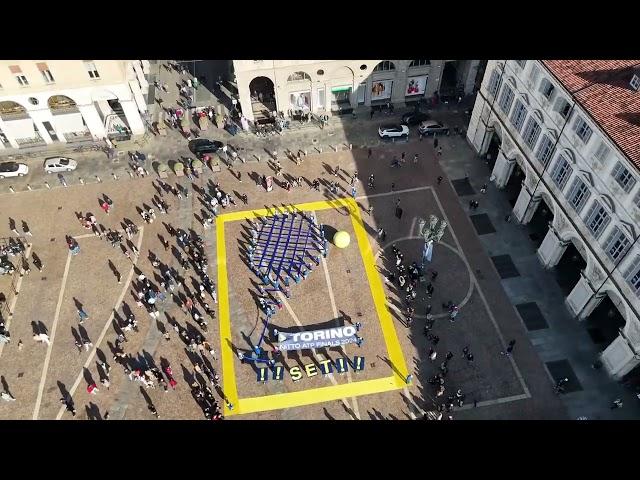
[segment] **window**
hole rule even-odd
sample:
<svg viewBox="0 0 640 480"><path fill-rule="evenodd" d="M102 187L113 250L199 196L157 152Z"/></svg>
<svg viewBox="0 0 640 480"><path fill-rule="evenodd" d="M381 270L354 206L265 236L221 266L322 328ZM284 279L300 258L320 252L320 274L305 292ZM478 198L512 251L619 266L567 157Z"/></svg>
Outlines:
<svg viewBox="0 0 640 480"><path fill-rule="evenodd" d="M632 174L627 170L621 162L618 162L613 170L612 175L618 184L628 193L633 187L636 181Z"/></svg>
<svg viewBox="0 0 640 480"><path fill-rule="evenodd" d="M375 72L386 71L391 71L395 70L395 66L393 62L389 61L382 61L375 67L373 71Z"/></svg>
<svg viewBox="0 0 640 480"><path fill-rule="evenodd" d="M624 233L616 226L615 226L612 231L607 240L605 244L605 250L610 259L614 261L616 260L628 250L630 242Z"/></svg>
<svg viewBox="0 0 640 480"><path fill-rule="evenodd" d="M320 69L318 70L316 71L318 72L316 72L318 76L320 76L324 75L325 71L324 73L324 70Z"/></svg>
<svg viewBox="0 0 640 480"><path fill-rule="evenodd" d="M566 184L568 179L572 172L572 168L570 164L563 155L559 155L558 160L555 165L551 175L553 180L561 191Z"/></svg>
<svg viewBox="0 0 640 480"><path fill-rule="evenodd" d="M545 169L553 155L554 149L554 142L545 134L542 139L536 153L536 157Z"/></svg>
<svg viewBox="0 0 640 480"><path fill-rule="evenodd" d="M507 85L505 85L502 92L501 97L500 95L499 105L502 110L505 114L508 114L512 104L514 97L514 93L512 89Z"/></svg>
<svg viewBox="0 0 640 480"><path fill-rule="evenodd" d="M84 64L87 71L91 79L99 79L100 77L99 72L98 72L94 62L90 61L85 61Z"/></svg>
<svg viewBox="0 0 640 480"><path fill-rule="evenodd" d="M558 107L557 109L558 113L563 117L561 118L567 119L571 110L571 106L569 102L564 99L560 99L558 103Z"/></svg>
<svg viewBox="0 0 640 480"><path fill-rule="evenodd" d="M511 122L514 126L519 133L524 123L527 113L526 108L523 103L519 100L517 100L512 114L510 118Z"/></svg>
<svg viewBox="0 0 640 480"><path fill-rule="evenodd" d="M409 67L429 66L430 64L430 60L414 60L410 63Z"/></svg>
<svg viewBox="0 0 640 480"><path fill-rule="evenodd" d="M325 96L325 90L324 88L320 88L317 92L318 99L317 106L317 110L324 110L326 101Z"/></svg>
<svg viewBox="0 0 640 480"><path fill-rule="evenodd" d="M529 77L531 81L531 84L535 85L537 81L540 74L540 69L534 64L531 70Z"/></svg>
<svg viewBox="0 0 640 480"><path fill-rule="evenodd" d="M541 128L537 121L531 116L528 121L526 126L524 130L523 137L525 143L532 151L541 132Z"/></svg>
<svg viewBox="0 0 640 480"><path fill-rule="evenodd" d="M497 93L499 89L501 79L501 75L498 71L497 69L494 69L491 75L488 87L488 92L490 96L495 96Z"/></svg>
<svg viewBox="0 0 640 480"><path fill-rule="evenodd" d="M288 76L287 81L287 82L302 81L311 81L311 77L305 72L300 71L296 72L295 72Z"/></svg>
<svg viewBox="0 0 640 480"><path fill-rule="evenodd" d="M583 118L578 117L574 125L574 128L578 136L583 142L585 145L588 142L592 133L592 130Z"/></svg>
<svg viewBox="0 0 640 480"><path fill-rule="evenodd" d="M603 142L605 141L601 141L599 146L594 155L595 158L602 163L604 163L609 155L610 151L609 147Z"/></svg>
<svg viewBox="0 0 640 480"><path fill-rule="evenodd" d="M42 70L41 73L44 79L45 83L53 83L55 82L54 78L51 73L50 70Z"/></svg>
<svg viewBox="0 0 640 480"><path fill-rule="evenodd" d="M36 66L41 73L46 84L47 83L54 83L55 81L53 76L52 75L48 66L46 62L42 62L40 63L36 63Z"/></svg>
<svg viewBox="0 0 640 480"><path fill-rule="evenodd" d="M365 70L368 68L366 64L362 64L359 68L364 71Z"/></svg>
<svg viewBox="0 0 640 480"><path fill-rule="evenodd" d="M634 74L630 82L630 86L636 91L640 89L640 76Z"/></svg>
<svg viewBox="0 0 640 480"><path fill-rule="evenodd" d="M591 192L585 183L579 178L575 178L571 187L567 195L570 204L574 209L578 213L580 213L590 196Z"/></svg>
<svg viewBox="0 0 640 480"><path fill-rule="evenodd" d="M550 99L555 89L555 88L548 79L547 80L546 78L542 80L540 90L542 94L545 98Z"/></svg>
<svg viewBox="0 0 640 480"><path fill-rule="evenodd" d="M20 75L16 75L16 78L18 82L21 86L28 86L29 84L29 83L27 79L24 75L18 74Z"/></svg>
<svg viewBox="0 0 640 480"><path fill-rule="evenodd" d="M637 295L640 291L640 256L636 256L635 260L631 264L626 273L626 279L629 284Z"/></svg>
<svg viewBox="0 0 640 480"><path fill-rule="evenodd" d="M596 239L598 238L607 226L610 221L610 216L602 206L596 199L593 203L587 215L586 220L586 224L588 228Z"/></svg>
<svg viewBox="0 0 640 480"><path fill-rule="evenodd" d="M525 68L527 60L514 60L519 67L523 69Z"/></svg>

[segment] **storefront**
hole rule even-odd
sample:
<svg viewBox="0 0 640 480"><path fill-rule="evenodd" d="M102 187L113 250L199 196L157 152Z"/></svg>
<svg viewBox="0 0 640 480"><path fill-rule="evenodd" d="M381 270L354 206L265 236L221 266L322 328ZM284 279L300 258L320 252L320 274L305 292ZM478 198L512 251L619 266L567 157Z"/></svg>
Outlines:
<svg viewBox="0 0 640 480"><path fill-rule="evenodd" d="M393 80L376 80L372 82L371 93L371 104L374 105L382 103L386 103L391 98L392 94L393 84Z"/></svg>
<svg viewBox="0 0 640 480"><path fill-rule="evenodd" d="M303 116L308 115L311 111L312 107L311 96L311 91L291 92L289 95L289 103L290 115L294 120L298 120Z"/></svg>
<svg viewBox="0 0 640 480"><path fill-rule="evenodd" d="M337 86L331 88L331 111L339 113L346 113L351 111L351 104L350 100L352 92L352 86L343 85L345 86Z"/></svg>
<svg viewBox="0 0 640 480"><path fill-rule="evenodd" d="M411 102L418 101L424 97L428 80L428 75L423 75L421 76L415 76L407 78L407 84L405 90L405 102Z"/></svg>

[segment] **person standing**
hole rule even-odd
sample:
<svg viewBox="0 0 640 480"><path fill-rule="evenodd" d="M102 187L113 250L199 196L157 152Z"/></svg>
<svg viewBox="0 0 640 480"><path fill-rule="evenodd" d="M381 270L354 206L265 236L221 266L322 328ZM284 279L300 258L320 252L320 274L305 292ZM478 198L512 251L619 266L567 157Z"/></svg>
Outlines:
<svg viewBox="0 0 640 480"><path fill-rule="evenodd" d="M29 236L33 236L33 235L30 230L27 223L24 221L22 221L22 228L25 235Z"/></svg>
<svg viewBox="0 0 640 480"><path fill-rule="evenodd" d="M414 164L417 164L418 163L418 159L419 155L417 152L414 156L413 161Z"/></svg>
<svg viewBox="0 0 640 480"><path fill-rule="evenodd" d="M433 145L435 151L438 147L438 142L439 144L437 136L434 136L434 140Z"/></svg>

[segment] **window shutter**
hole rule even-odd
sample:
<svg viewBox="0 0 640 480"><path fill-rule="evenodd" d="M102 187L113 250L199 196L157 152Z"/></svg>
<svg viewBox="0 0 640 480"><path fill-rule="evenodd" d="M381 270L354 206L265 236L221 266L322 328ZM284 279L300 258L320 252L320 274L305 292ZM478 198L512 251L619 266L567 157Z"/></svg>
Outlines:
<svg viewBox="0 0 640 480"><path fill-rule="evenodd" d="M9 68L12 74L18 74L22 73L22 71L19 65L10 65Z"/></svg>
<svg viewBox="0 0 640 480"><path fill-rule="evenodd" d="M49 70L47 63L43 62L39 63L36 63L36 65L38 69L40 72L45 72L43 71Z"/></svg>

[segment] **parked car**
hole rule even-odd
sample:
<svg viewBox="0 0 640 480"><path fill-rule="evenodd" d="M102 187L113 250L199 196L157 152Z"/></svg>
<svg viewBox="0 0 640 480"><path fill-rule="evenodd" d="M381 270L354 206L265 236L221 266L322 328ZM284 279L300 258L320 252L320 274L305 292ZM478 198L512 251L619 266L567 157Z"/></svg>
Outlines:
<svg viewBox="0 0 640 480"><path fill-rule="evenodd" d="M449 134L449 128L436 121L430 120L428 121L424 121L420 124L419 131L422 135L439 134Z"/></svg>
<svg viewBox="0 0 640 480"><path fill-rule="evenodd" d="M379 126L379 134L380 138L391 138L407 136L409 135L409 129L407 125L401 124L387 124Z"/></svg>
<svg viewBox="0 0 640 480"><path fill-rule="evenodd" d="M189 144L189 148L191 152L198 156L211 153L215 153L223 147L223 143L219 141L211 140L203 138L192 140Z"/></svg>
<svg viewBox="0 0 640 480"><path fill-rule="evenodd" d="M77 166L77 162L71 158L63 157L51 157L45 159L44 164L44 170L48 173L56 173L66 171L70 171L75 170Z"/></svg>
<svg viewBox="0 0 640 480"><path fill-rule="evenodd" d="M418 111L419 112L413 112L405 113L402 117L402 123L410 126L417 125L424 121L428 120L432 117L427 113Z"/></svg>
<svg viewBox="0 0 640 480"><path fill-rule="evenodd" d="M0 164L0 179L7 177L14 177L18 176L21 177L27 174L29 170L27 165L21 163L11 162L4 162Z"/></svg>

